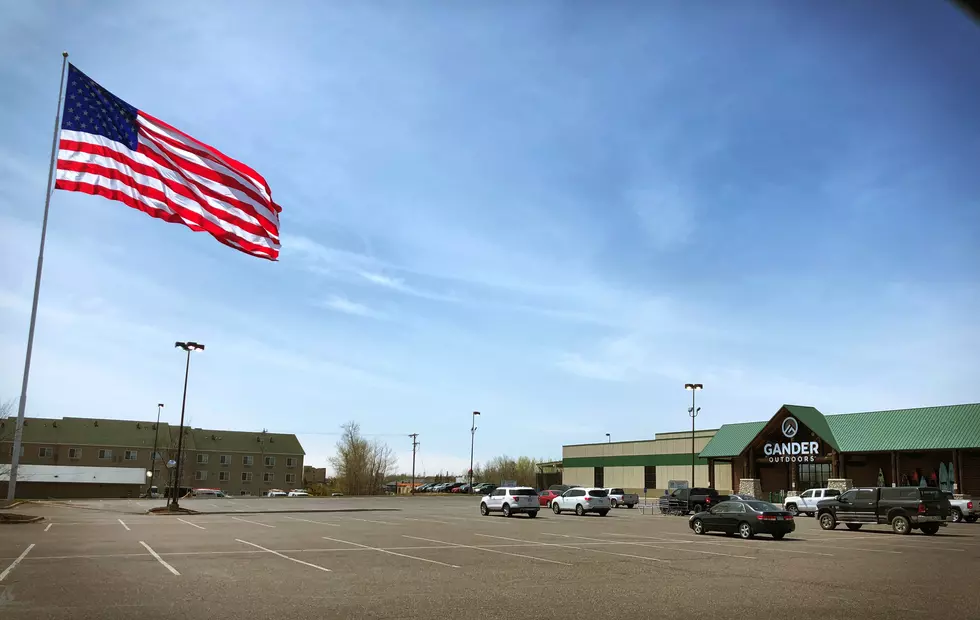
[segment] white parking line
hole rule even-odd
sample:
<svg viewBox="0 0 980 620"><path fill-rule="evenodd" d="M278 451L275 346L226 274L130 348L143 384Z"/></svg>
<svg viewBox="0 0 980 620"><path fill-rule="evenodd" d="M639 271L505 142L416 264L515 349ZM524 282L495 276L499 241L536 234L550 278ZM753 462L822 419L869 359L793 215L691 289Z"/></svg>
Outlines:
<svg viewBox="0 0 980 620"><path fill-rule="evenodd" d="M354 520L364 522L379 524L390 525L394 525L394 523L382 521L373 520L358 518L351 517L351 520Z"/></svg>
<svg viewBox="0 0 980 620"><path fill-rule="evenodd" d="M32 543L26 548L24 552L19 555L12 563L12 564L1 573L0 574L0 581L4 580L28 554L34 547L36 545Z"/></svg>
<svg viewBox="0 0 980 620"><path fill-rule="evenodd" d="M454 543L407 535L402 535L407 538L436 543L442 545L451 545L455 547L472 549L516 557L519 557L543 562L568 566L572 566L572 564L544 558L509 552L499 551L501 550L476 546Z"/></svg>
<svg viewBox="0 0 980 620"><path fill-rule="evenodd" d="M148 544L143 541L139 541L142 546L160 563L170 571L174 576L179 576L180 574L176 569L160 557Z"/></svg>
<svg viewBox="0 0 980 620"><path fill-rule="evenodd" d="M127 531L131 531L131 529L127 526L125 522L122 521L122 519L118 519L118 521Z"/></svg>
<svg viewBox="0 0 980 620"><path fill-rule="evenodd" d="M412 518L405 517L405 520L420 522L427 523L431 523L445 525L455 525L448 522L442 521L422 519Z"/></svg>
<svg viewBox="0 0 980 620"><path fill-rule="evenodd" d="M199 529L205 530L206 528L203 527L194 523L187 521L181 518L177 518L177 520L184 523L188 525L190 525Z"/></svg>
<svg viewBox="0 0 980 620"><path fill-rule="evenodd" d="M532 541L480 534L474 535L491 538L497 538L514 542L530 543L538 545L574 549L582 551L587 551L591 552L618 556L664 563L669 563L669 560L637 555L620 553L596 549L587 549L570 545Z"/></svg>
<svg viewBox="0 0 980 620"><path fill-rule="evenodd" d="M332 523L299 518L287 516L284 518L292 520L304 522L336 527L340 527L339 524Z"/></svg>
<svg viewBox="0 0 980 620"><path fill-rule="evenodd" d="M327 540L334 542L342 543L376 551L387 554L421 561L453 568L461 568L458 566L420 557L403 554L358 543L326 537L321 537Z"/></svg>
<svg viewBox="0 0 980 620"><path fill-rule="evenodd" d="M326 572L332 572L331 570L320 566L290 557L276 551L271 550L251 542L239 539L234 539L238 542L252 546L264 551L285 559L307 566Z"/></svg>
<svg viewBox="0 0 980 620"><path fill-rule="evenodd" d="M231 519L252 524L258 525L269 528L275 528L275 526L242 518L233 516L232 515Z"/></svg>
<svg viewBox="0 0 980 620"><path fill-rule="evenodd" d="M748 559L756 559L755 556L748 556L733 554L700 550L688 548L677 548L662 546L663 544L692 544L694 541L671 541L667 543L662 542L658 544L654 543L636 542L630 543L649 548L655 548L676 551L681 551L693 553ZM578 536L558 535L567 537L588 540L596 542L613 542L611 541L602 541L601 539L589 538ZM647 538L643 536L631 536L634 538Z"/></svg>
<svg viewBox="0 0 980 620"><path fill-rule="evenodd" d="M44 532L47 532L53 525L53 523L50 523L45 527Z"/></svg>

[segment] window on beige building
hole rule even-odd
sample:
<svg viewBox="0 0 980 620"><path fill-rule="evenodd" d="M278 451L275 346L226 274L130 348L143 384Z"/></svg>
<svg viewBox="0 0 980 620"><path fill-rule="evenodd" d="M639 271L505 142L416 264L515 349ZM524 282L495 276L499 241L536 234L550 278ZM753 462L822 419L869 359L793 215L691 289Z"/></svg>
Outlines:
<svg viewBox="0 0 980 620"><path fill-rule="evenodd" d="M200 464L208 464L208 459L209 455L200 453L198 454L197 455L197 463Z"/></svg>
<svg viewBox="0 0 980 620"><path fill-rule="evenodd" d="M226 471L219 471L219 481L223 482L227 482L230 481L230 472Z"/></svg>
<svg viewBox="0 0 980 620"><path fill-rule="evenodd" d="M252 472L242 472L241 477L241 481L244 482L251 482L252 480Z"/></svg>
<svg viewBox="0 0 980 620"><path fill-rule="evenodd" d="M110 449L100 449L97 457L101 460L111 460L114 452Z"/></svg>
<svg viewBox="0 0 980 620"><path fill-rule="evenodd" d="M263 481L267 483L269 483L274 482L275 474L272 472L266 472L263 477Z"/></svg>
<svg viewBox="0 0 980 620"><path fill-rule="evenodd" d="M286 460L286 467L288 468L292 468L296 467L297 463L297 459L293 457L287 457Z"/></svg>
<svg viewBox="0 0 980 620"><path fill-rule="evenodd" d="M69 454L68 452L69 459L74 460L80 459L82 454L82 448L69 448Z"/></svg>
<svg viewBox="0 0 980 620"><path fill-rule="evenodd" d="M248 456L243 456L242 460L242 464L245 466L252 466L254 461L254 457L250 455L246 455Z"/></svg>
<svg viewBox="0 0 980 620"><path fill-rule="evenodd" d="M295 483L296 477L296 475L291 473L287 473L286 475L285 473L285 481L288 485L289 484Z"/></svg>
<svg viewBox="0 0 980 620"><path fill-rule="evenodd" d="M231 455L220 455L219 457L219 461L221 466L230 466L231 464L232 459Z"/></svg>
<svg viewBox="0 0 980 620"><path fill-rule="evenodd" d="M41 458L51 458L53 455L53 447L41 447L39 449L38 456Z"/></svg>
<svg viewBox="0 0 980 620"><path fill-rule="evenodd" d="M137 460L138 456L138 452L134 450L126 450L124 456L126 461L127 460Z"/></svg>
<svg viewBox="0 0 980 620"><path fill-rule="evenodd" d="M276 457L274 456L266 456L264 460L265 466L275 466L276 461Z"/></svg>
<svg viewBox="0 0 980 620"><path fill-rule="evenodd" d="M8 449L8 456L12 457L13 453L13 446L11 445ZM20 453L19 455L20 457L24 457L25 452L24 451L24 446L22 445L20 449Z"/></svg>
<svg viewBox="0 0 980 620"><path fill-rule="evenodd" d="M200 481L202 481L207 480L207 476L208 472L203 470L199 470L195 472L195 480Z"/></svg>

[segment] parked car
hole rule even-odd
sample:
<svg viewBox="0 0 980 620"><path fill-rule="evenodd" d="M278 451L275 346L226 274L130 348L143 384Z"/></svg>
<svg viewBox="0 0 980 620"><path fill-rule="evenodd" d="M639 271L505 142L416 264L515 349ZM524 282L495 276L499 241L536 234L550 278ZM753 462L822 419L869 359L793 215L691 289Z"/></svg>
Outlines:
<svg viewBox="0 0 980 620"><path fill-rule="evenodd" d="M462 486L465 483L458 482L454 482L456 483L449 483L442 492L452 492Z"/></svg>
<svg viewBox="0 0 980 620"><path fill-rule="evenodd" d="M939 489L928 487L872 487L850 489L835 498L823 500L818 504L817 515L821 528L828 530L834 529L838 523L844 523L849 530L858 530L865 524L889 524L896 534L907 534L917 528L924 534L933 535L946 525L946 520L950 513L950 502Z"/></svg>
<svg viewBox="0 0 980 620"><path fill-rule="evenodd" d="M416 488L416 492L419 493L426 492L430 490L434 485L435 487L435 483L425 483L420 486Z"/></svg>
<svg viewBox="0 0 980 620"><path fill-rule="evenodd" d="M600 488L572 488L552 500L551 505L553 512L557 515L564 511L574 511L579 517L587 513L594 513L604 516L609 512L611 506L607 491Z"/></svg>
<svg viewBox="0 0 980 620"><path fill-rule="evenodd" d="M553 484L549 488L549 490L553 490L558 492L559 494L563 493L572 488L578 488L578 485Z"/></svg>
<svg viewBox="0 0 980 620"><path fill-rule="evenodd" d="M287 497L309 497L309 493L307 491L300 489L295 489L288 492Z"/></svg>
<svg viewBox="0 0 980 620"><path fill-rule="evenodd" d="M553 500L561 494L560 492L554 490L548 489L549 490L540 491L538 495L539 499L539 506L550 507L552 499Z"/></svg>
<svg viewBox="0 0 980 620"><path fill-rule="evenodd" d="M345 495L341 492L333 492L332 494L331 492L331 497L342 497Z"/></svg>
<svg viewBox="0 0 980 620"><path fill-rule="evenodd" d="M950 519L955 523L963 522L972 523L976 522L980 513L980 502L975 502L970 499L956 499L950 492L942 492L950 503Z"/></svg>
<svg viewBox="0 0 980 620"><path fill-rule="evenodd" d="M620 488L606 488L610 502L611 508L616 508L624 505L631 510L639 501L638 494L626 493L624 489Z"/></svg>
<svg viewBox="0 0 980 620"><path fill-rule="evenodd" d="M474 493L477 493L483 495L489 494L492 491L497 488L497 485L490 483L482 483L474 487Z"/></svg>
<svg viewBox="0 0 980 620"><path fill-rule="evenodd" d="M728 501L754 501L758 499L751 495L745 494L732 494L728 496Z"/></svg>
<svg viewBox="0 0 980 620"><path fill-rule="evenodd" d="M283 490L273 489L275 490L270 490L263 493L263 496L272 498L287 497L287 493Z"/></svg>
<svg viewBox="0 0 980 620"><path fill-rule="evenodd" d="M791 494L785 497L783 504L784 508L795 515L801 514L805 514L809 516L814 516L817 511L817 503L823 500L837 497L840 493L839 489L821 488L809 489L800 494Z"/></svg>
<svg viewBox="0 0 980 620"><path fill-rule="evenodd" d="M729 495L721 495L715 488L679 488L672 491L665 499L669 513L676 511L685 514L692 512L696 514L708 509L714 505L729 499ZM662 512L664 507L661 501Z"/></svg>
<svg viewBox="0 0 980 620"><path fill-rule="evenodd" d="M531 487L499 487L481 499L480 508L480 513L485 516L493 512L500 511L506 518L518 513L526 514L531 518L536 517L539 510L538 493Z"/></svg>
<svg viewBox="0 0 980 620"><path fill-rule="evenodd" d="M724 532L728 535L737 535L744 539L751 539L757 534L768 534L780 541L786 534L795 531L794 517L790 512L768 502L754 500L731 500L722 502L690 517L689 524L692 530L699 535L714 531Z"/></svg>
<svg viewBox="0 0 980 620"><path fill-rule="evenodd" d="M459 486L452 489L451 490L452 493L470 493L470 486L467 484L463 484Z"/></svg>

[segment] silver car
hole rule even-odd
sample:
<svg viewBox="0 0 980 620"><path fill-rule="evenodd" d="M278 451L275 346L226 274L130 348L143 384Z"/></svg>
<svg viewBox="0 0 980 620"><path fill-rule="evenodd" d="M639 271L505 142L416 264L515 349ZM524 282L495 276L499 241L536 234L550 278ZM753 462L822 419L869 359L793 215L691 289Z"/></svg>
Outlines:
<svg viewBox="0 0 980 620"><path fill-rule="evenodd" d="M481 515L488 516L491 512L500 511L506 518L518 513L525 513L531 518L536 517L540 507L537 491L529 487L499 487L481 499L480 509Z"/></svg>

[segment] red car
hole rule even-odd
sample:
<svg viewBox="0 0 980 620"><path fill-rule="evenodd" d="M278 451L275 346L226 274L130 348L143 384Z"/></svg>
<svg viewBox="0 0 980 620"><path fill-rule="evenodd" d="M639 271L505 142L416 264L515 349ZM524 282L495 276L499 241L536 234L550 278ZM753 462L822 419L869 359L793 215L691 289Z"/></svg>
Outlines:
<svg viewBox="0 0 980 620"><path fill-rule="evenodd" d="M553 490L544 490L539 493L539 505L542 506L549 507L552 500L561 495L561 493Z"/></svg>

